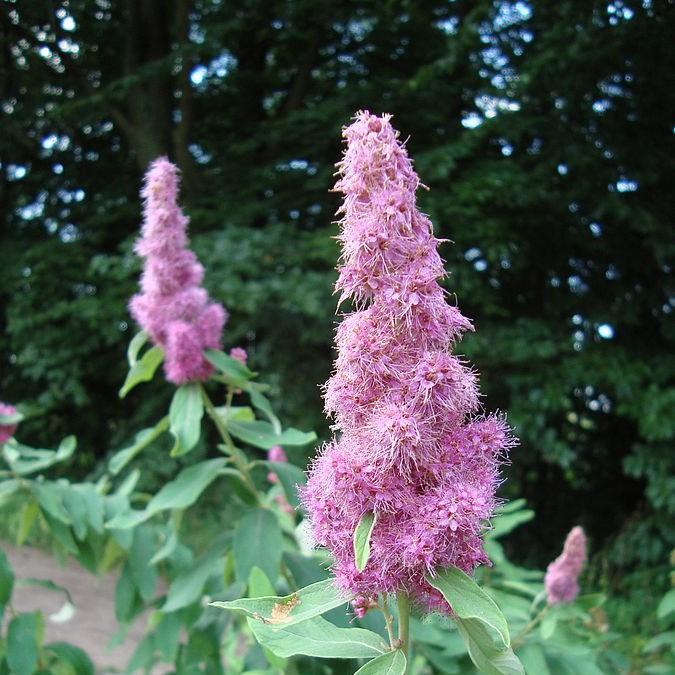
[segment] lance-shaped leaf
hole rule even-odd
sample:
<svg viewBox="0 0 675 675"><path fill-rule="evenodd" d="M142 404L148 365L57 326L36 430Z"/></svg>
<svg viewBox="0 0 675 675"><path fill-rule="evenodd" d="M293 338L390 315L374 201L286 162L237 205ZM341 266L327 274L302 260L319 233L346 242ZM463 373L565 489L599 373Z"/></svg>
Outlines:
<svg viewBox="0 0 675 675"><path fill-rule="evenodd" d="M253 598L244 598L227 602L218 602L210 603L214 606L244 614L276 630L288 627L315 617L344 604L351 599L338 590L331 579L315 583L289 595L280 597L272 596Z"/></svg>
<svg viewBox="0 0 675 675"><path fill-rule="evenodd" d="M364 513L356 527L353 536L353 546L355 558L355 564L358 571L363 571L367 564L370 554L370 541L373 530L376 523L376 517L374 513L370 512Z"/></svg>
<svg viewBox="0 0 675 675"><path fill-rule="evenodd" d="M471 578L459 569L452 567L441 571L434 577L427 577L428 583L441 592L453 609L454 619L463 638L473 662L481 671L491 675L525 675L522 666L510 647L510 639L506 620L496 604Z"/></svg>
<svg viewBox="0 0 675 675"><path fill-rule="evenodd" d="M235 575L236 579L243 582L248 581L250 573L254 566L259 566L269 579L276 579L279 573L283 543L283 536L277 518L269 509L258 508L248 512L241 519L234 530L233 548ZM262 550L266 553L261 556Z"/></svg>
<svg viewBox="0 0 675 675"><path fill-rule="evenodd" d="M218 350L207 349L204 353L205 358L221 373L228 384L244 389L251 378L255 377L255 373L250 370L247 366L236 359Z"/></svg>
<svg viewBox="0 0 675 675"><path fill-rule="evenodd" d="M296 655L304 655L322 658L373 658L385 653L387 648L380 636L369 630L358 628L339 628L321 617L317 617L279 629L253 618L248 618L248 624L260 644L279 657L290 657Z"/></svg>
<svg viewBox="0 0 675 675"><path fill-rule="evenodd" d="M114 516L105 526L109 529L128 529L136 526L162 511L176 509L184 509L193 505L202 493L219 475L227 460L222 457L198 463L185 469L172 481L166 483L150 501L144 510L137 511L129 510L123 511Z"/></svg>
<svg viewBox="0 0 675 675"><path fill-rule="evenodd" d="M290 505L296 509L299 505L299 501L297 487L305 484L307 479L305 472L298 467L288 462L282 462L262 461L260 462L255 462L255 465L263 464L278 477L280 483L285 493L287 499Z"/></svg>
<svg viewBox="0 0 675 675"><path fill-rule="evenodd" d="M7 629L6 652L6 660L10 672L14 675L32 675L36 670L38 663L40 635L43 631L41 615L37 612L19 614L12 619Z"/></svg>
<svg viewBox="0 0 675 675"><path fill-rule="evenodd" d="M0 413L0 426L11 426L19 424L24 418L24 416L20 411L16 411L12 413Z"/></svg>
<svg viewBox="0 0 675 675"><path fill-rule="evenodd" d="M75 436L71 435L63 439L56 451L43 449L36 449L18 443L13 439L3 446L3 455L13 472L22 475L26 475L46 469L55 464L68 460L74 453L77 443Z"/></svg>
<svg viewBox="0 0 675 675"><path fill-rule="evenodd" d="M305 432L292 428L287 429L280 433L276 432L274 426L269 422L261 420L248 422L232 421L228 424L228 429L233 436L253 446L266 450L275 445L304 445L313 441L317 438L315 432Z"/></svg>
<svg viewBox="0 0 675 675"><path fill-rule="evenodd" d="M407 664L406 658L400 648L382 655L370 661L357 671L354 675L405 675Z"/></svg>
<svg viewBox="0 0 675 675"><path fill-rule="evenodd" d="M108 464L108 468L113 475L117 475L122 469L159 436L169 428L169 419L167 415L153 427L147 428L142 430L137 433L131 445L115 453Z"/></svg>
<svg viewBox="0 0 675 675"><path fill-rule="evenodd" d="M171 452L171 456L181 456L193 449L199 440L201 432L201 422L204 411L203 401L200 386L194 383L188 383L180 386L176 391L172 400L169 413L170 431L176 440Z"/></svg>
<svg viewBox="0 0 675 675"><path fill-rule="evenodd" d="M464 640L471 659L480 672L485 675L525 675L525 671L520 661L511 648L499 650L495 649L480 631L475 631L475 624L457 620L458 629Z"/></svg>
<svg viewBox="0 0 675 675"><path fill-rule="evenodd" d="M12 569L3 550L0 548L0 619L2 619L4 609L11 597L14 585L15 577Z"/></svg>
<svg viewBox="0 0 675 675"><path fill-rule="evenodd" d="M253 406L263 414L272 425L273 429L276 434L281 434L282 428L280 421L274 412L268 399L260 392L255 383L251 383L247 389Z"/></svg>
<svg viewBox="0 0 675 675"><path fill-rule="evenodd" d="M141 359L137 361L131 366L124 383L119 392L119 397L123 398L137 385L143 382L152 380L157 369L164 359L164 353L161 347L155 346L144 353Z"/></svg>
<svg viewBox="0 0 675 675"><path fill-rule="evenodd" d="M140 331L133 337L128 346L127 351L127 358L130 369L137 363L139 354L143 346L147 343L149 336L146 331Z"/></svg>

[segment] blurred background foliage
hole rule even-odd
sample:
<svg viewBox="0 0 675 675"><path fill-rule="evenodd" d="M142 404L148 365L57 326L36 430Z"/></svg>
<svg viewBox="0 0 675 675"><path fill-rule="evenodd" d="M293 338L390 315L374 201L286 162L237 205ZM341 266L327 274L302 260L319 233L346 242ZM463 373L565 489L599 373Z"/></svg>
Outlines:
<svg viewBox="0 0 675 675"><path fill-rule="evenodd" d="M70 432L79 435L81 474L91 473L138 428L158 419L171 393L158 382L120 402L115 395L124 377L124 349L134 331L125 304L136 286L140 266L130 250L140 222L139 180L149 160L166 153L180 165L194 246L206 268L208 289L231 311L225 346L242 345L273 387L275 406L288 423L329 435L318 388L330 372L335 319L336 196L329 192L340 151L340 129L358 108L392 112L427 187L419 199L446 243L447 289L478 328L457 347L481 371L486 408L507 410L521 442L506 470L505 497L524 496L539 516L509 538L510 556L520 563L542 566L556 554L565 533L578 522L591 534L595 585L625 598L640 597L640 606L616 605L616 619L628 624L648 615L666 588L669 550L675 545L675 415L672 259L672 119L674 104L671 3L655 0L464 1L186 0L51 0L43 3L0 0L1 54L0 225L0 399L18 403L35 418L22 426L24 440L39 445Z"/></svg>

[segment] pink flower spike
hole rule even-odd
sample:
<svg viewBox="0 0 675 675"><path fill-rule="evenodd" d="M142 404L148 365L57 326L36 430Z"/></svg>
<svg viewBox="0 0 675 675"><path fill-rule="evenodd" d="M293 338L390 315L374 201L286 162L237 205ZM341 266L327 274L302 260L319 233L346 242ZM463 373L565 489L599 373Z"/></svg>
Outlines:
<svg viewBox="0 0 675 675"><path fill-rule="evenodd" d="M8 425L0 425L0 445L9 440L14 434L18 424L10 424ZM0 415L12 416L16 414L17 410L14 406L0 402Z"/></svg>
<svg viewBox="0 0 675 675"><path fill-rule="evenodd" d="M548 601L549 605L572 602L580 592L578 580L586 560L586 537L584 531L580 526L576 526L567 535L561 555L548 566L544 581Z"/></svg>
<svg viewBox="0 0 675 675"><path fill-rule="evenodd" d="M141 292L130 299L129 308L132 315L154 344L162 347L165 353L164 369L168 380L178 385L186 382L206 379L212 371L210 364L203 358L203 349L220 349L222 331L228 315L221 305L210 301L207 293L201 286L204 270L188 246L187 229L188 220L177 204L178 190L178 169L163 156L150 165L141 194L144 199L144 215L141 238L136 242L135 251L145 260L141 283Z"/></svg>
<svg viewBox="0 0 675 675"><path fill-rule="evenodd" d="M364 598L405 590L423 610L450 613L450 606L425 580L436 569L454 566L470 574L478 564L490 563L483 549L482 532L496 505L495 491L500 482L499 468L514 442L503 416L479 416L477 375L451 351L455 341L473 324L448 302L439 281L445 274L430 220L418 210L415 194L420 182L404 146L386 114L379 117L362 110L342 133L348 145L338 166L339 177L335 189L343 194L339 239L342 247L336 289L357 308L345 317L336 332L337 355L334 372L325 386L325 406L339 436L322 448L311 467L301 498L310 519L314 541L331 552L338 587ZM353 533L364 513L376 513L368 562L361 572L354 563ZM358 617L368 610L359 602L353 608Z"/></svg>

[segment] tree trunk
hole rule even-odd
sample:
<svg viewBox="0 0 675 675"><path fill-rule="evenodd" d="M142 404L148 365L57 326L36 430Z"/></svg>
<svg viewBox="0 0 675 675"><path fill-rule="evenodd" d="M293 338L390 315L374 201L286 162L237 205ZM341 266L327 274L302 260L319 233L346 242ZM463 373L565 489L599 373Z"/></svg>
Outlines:
<svg viewBox="0 0 675 675"><path fill-rule="evenodd" d="M171 150L172 122L171 47L167 3L162 0L129 0L128 6L127 63L127 76L138 79L130 89L127 102L129 123L126 132L135 151L137 163L141 171L145 171L149 162L161 155L169 155Z"/></svg>

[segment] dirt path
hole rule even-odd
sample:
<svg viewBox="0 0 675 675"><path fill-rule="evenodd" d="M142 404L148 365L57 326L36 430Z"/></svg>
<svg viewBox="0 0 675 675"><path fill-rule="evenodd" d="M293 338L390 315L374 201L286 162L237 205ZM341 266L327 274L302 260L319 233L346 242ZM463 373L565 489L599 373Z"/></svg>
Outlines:
<svg viewBox="0 0 675 675"><path fill-rule="evenodd" d="M67 588L71 595L76 609L71 619L64 623L54 623L48 617L59 610L63 604L63 598L61 594L33 586L20 586L14 590L13 604L18 611L42 610L45 620L45 642L65 641L84 649L96 665L97 673L124 673L126 664L143 634L146 619L143 615L133 624L123 644L111 651L106 647L118 628L114 612L115 574L94 576L70 559L64 568L51 556L39 550L28 547L16 548L4 542L0 542L14 570L17 579L32 577L42 579L49 579ZM167 672L167 669L157 669L156 673Z"/></svg>

